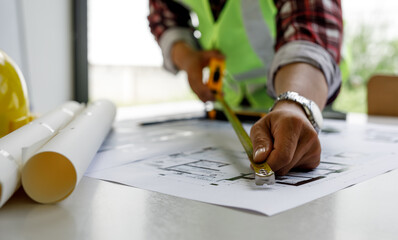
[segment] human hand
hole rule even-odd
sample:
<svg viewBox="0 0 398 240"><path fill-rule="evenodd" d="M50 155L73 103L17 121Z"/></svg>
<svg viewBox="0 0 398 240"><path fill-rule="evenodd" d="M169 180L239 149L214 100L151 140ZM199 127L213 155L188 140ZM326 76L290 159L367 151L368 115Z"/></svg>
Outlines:
<svg viewBox="0 0 398 240"><path fill-rule="evenodd" d="M212 58L224 59L225 58L219 51L215 50L202 51L193 49L184 43L180 42L175 44L173 48L173 60L178 67L183 70L187 73L188 81L191 88L199 98L202 102L210 101L214 101L215 97L208 87L204 84L203 80L203 76L202 72L204 68L208 66Z"/></svg>
<svg viewBox="0 0 398 240"><path fill-rule="evenodd" d="M252 126L250 136L253 144L254 156L254 162L260 163L266 161L274 172L279 175L286 175L292 168L307 169L312 169L318 166L320 162L321 147L317 133L305 114L301 106L296 103L288 101L281 101L274 107L273 111L265 116Z"/></svg>

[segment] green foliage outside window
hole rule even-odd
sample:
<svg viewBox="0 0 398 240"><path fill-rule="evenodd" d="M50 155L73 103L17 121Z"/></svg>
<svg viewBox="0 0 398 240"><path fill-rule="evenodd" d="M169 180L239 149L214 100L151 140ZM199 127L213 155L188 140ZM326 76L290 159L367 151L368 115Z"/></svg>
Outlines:
<svg viewBox="0 0 398 240"><path fill-rule="evenodd" d="M375 74L390 74L398 75L398 37L392 37L388 36L393 29L391 25L387 24L382 24L370 26L362 24L356 31L350 31L346 29L345 33L346 53L348 55L349 69L349 74L347 78L343 80L343 84L339 96L333 104L333 108L337 111L367 113L367 108L366 104L367 98L366 91L367 83L370 77Z"/></svg>

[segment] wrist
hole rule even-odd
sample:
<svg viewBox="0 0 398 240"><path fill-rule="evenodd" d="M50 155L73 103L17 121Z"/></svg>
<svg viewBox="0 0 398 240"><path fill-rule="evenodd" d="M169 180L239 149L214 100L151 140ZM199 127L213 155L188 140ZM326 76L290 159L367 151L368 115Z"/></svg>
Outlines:
<svg viewBox="0 0 398 240"><path fill-rule="evenodd" d="M270 111L277 109L292 109L296 111L301 107L301 114L304 113L307 118L315 129L318 134L322 128L323 120L322 114L319 108L315 102L302 96L295 92L288 91L279 95L275 102L273 107L271 107Z"/></svg>
<svg viewBox="0 0 398 240"><path fill-rule="evenodd" d="M283 100L276 102L270 111L288 111L295 112L304 116L305 118L306 116L306 115L301 105L295 102L286 100Z"/></svg>

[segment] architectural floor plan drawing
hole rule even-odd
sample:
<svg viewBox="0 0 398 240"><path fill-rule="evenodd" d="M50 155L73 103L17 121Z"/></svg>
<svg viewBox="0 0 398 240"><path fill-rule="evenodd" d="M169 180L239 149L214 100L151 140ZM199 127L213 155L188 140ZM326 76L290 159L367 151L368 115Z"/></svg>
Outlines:
<svg viewBox="0 0 398 240"><path fill-rule="evenodd" d="M120 183L140 188L204 202L255 211L268 215L273 215L300 205L383 173L398 167L398 143L392 140L387 133L398 128L391 129L371 125L351 126L339 121L326 121L325 125L330 130L320 134L320 138L323 150L320 165L312 171L293 171L284 176L277 176L275 185L263 186L255 186L254 177L248 159L233 130L228 122L223 122L203 120L191 120L164 124L148 127L138 127L131 131L121 130L116 127L86 173L87 176ZM131 144L124 148L118 148L118 145ZM387 136L388 141L379 141ZM248 132L251 125L245 125ZM138 136L145 136L148 142ZM135 136L128 137L133 132Z"/></svg>
<svg viewBox="0 0 398 240"><path fill-rule="evenodd" d="M215 186L225 186L235 184L252 184L254 180L254 175L251 169L245 166L239 169L237 166L247 158L245 151L234 151L212 147L205 147L196 151L180 152L139 161L131 164L137 164L137 169L146 166L153 167L156 172L158 177L172 178L192 184L198 184L204 186L208 185ZM294 186L298 186L310 183L342 172L348 170L349 166L341 163L326 162L322 162L315 171L303 172L291 172L284 176L280 176L276 178L276 184L280 184ZM227 158L231 161L226 161Z"/></svg>

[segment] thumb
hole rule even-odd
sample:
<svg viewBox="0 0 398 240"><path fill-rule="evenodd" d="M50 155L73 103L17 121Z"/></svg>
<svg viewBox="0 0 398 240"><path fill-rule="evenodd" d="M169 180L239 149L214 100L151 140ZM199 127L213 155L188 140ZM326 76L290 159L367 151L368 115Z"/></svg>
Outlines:
<svg viewBox="0 0 398 240"><path fill-rule="evenodd" d="M262 126L259 124L263 121L260 120L260 122L258 122L251 128L250 137L252 141L253 145L253 151L254 153L253 158L254 162L259 163L265 162L267 159L273 147L273 143L272 136L267 126Z"/></svg>
<svg viewBox="0 0 398 240"><path fill-rule="evenodd" d="M209 101L213 101L215 100L213 95L209 88L202 82L202 72L200 71L194 71L192 72L188 72L188 81L191 88L199 98L201 101L205 102Z"/></svg>

